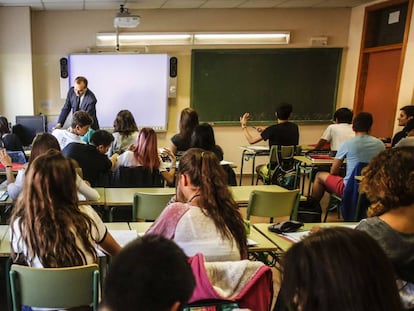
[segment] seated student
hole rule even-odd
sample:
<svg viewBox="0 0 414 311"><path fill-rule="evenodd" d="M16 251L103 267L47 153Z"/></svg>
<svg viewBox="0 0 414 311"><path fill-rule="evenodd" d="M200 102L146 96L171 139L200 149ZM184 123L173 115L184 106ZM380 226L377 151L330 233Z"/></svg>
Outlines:
<svg viewBox="0 0 414 311"><path fill-rule="evenodd" d="M257 127L257 132L261 134L253 136L248 130L247 123L250 117L250 113L245 113L240 119L242 130L249 144L254 144L263 140L269 142L269 147L274 145L281 146L297 146L299 142L299 129L297 125L289 121L289 118L293 109L292 105L285 103L279 105L276 112L277 123L266 128ZM268 173L268 167L265 165L258 165L255 171L265 177Z"/></svg>
<svg viewBox="0 0 414 311"><path fill-rule="evenodd" d="M62 151L69 143L75 142L80 143L85 143L81 138L88 132L90 127L92 123L92 119L88 113L84 111L78 111L73 114L71 126L67 129L62 129L58 128L54 129L52 133L57 139L59 144Z"/></svg>
<svg viewBox="0 0 414 311"><path fill-rule="evenodd" d="M128 167L142 166L151 170L158 169L161 174L168 184L173 184L175 176L176 166L176 159L173 153L167 149L163 148L163 154L169 157L171 161L170 163L164 163L159 156L157 146L157 136L154 130L150 128L142 128L137 138L135 146L132 150L128 150L126 151L118 157L117 167L123 166Z"/></svg>
<svg viewBox="0 0 414 311"><path fill-rule="evenodd" d="M139 133L138 128L133 115L129 110L122 110L118 112L113 124L114 128L112 135L114 136L114 140L109 151L109 155L116 153L121 154L130 148L130 146L135 144L137 137Z"/></svg>
<svg viewBox="0 0 414 311"><path fill-rule="evenodd" d="M282 261L281 287L278 302L282 299L288 310L325 311L359 311L374 310L379 311L402 310L390 263L383 251L369 235L349 228L334 227L321 229L295 244L284 254Z"/></svg>
<svg viewBox="0 0 414 311"><path fill-rule="evenodd" d="M385 147L382 141L368 134L369 133L373 123L373 119L371 114L366 112L360 112L355 118L353 122L353 129L355 132L355 137L343 143L339 148L332 165L330 173L326 172L319 172L316 174L314 183L312 189L311 198L316 202L320 202L324 194L325 190L332 193L342 196L345 187L354 169L359 162L367 163L376 155L380 152L385 149ZM346 157L346 173L345 177L339 176L341 166L344 162Z"/></svg>
<svg viewBox="0 0 414 311"><path fill-rule="evenodd" d="M106 155L114 138L110 133L104 130L97 130L92 135L89 144L78 143L74 142L67 145L62 151L65 157L76 160L79 166L82 170L84 179L88 181L93 187L102 186L102 179L105 175L110 173L112 169L115 169L118 154L114 154L110 159Z"/></svg>
<svg viewBox="0 0 414 311"><path fill-rule="evenodd" d="M404 128L405 131L407 136L401 139L394 147L395 147L414 146L414 119L410 119Z"/></svg>
<svg viewBox="0 0 414 311"><path fill-rule="evenodd" d="M11 159L5 151L0 151L0 162L6 167L7 185L7 189L8 193L13 200L17 199L23 188L26 172L31 163L40 155L51 149L60 151L60 147L58 141L52 134L46 133L38 133L33 140L30 157L26 167L18 171L17 175L15 178L11 165ZM99 193L88 185L78 174L76 177L76 184L78 193L85 197L86 200L99 200Z"/></svg>
<svg viewBox="0 0 414 311"><path fill-rule="evenodd" d="M10 132L9 123L6 117L2 116L0 116L0 143L1 147L2 147L9 151L20 151L24 152L22 144L20 139L17 135Z"/></svg>
<svg viewBox="0 0 414 311"><path fill-rule="evenodd" d="M299 130L297 125L289 121L289 118L291 114L293 109L292 105L286 103L282 103L277 109L276 114L277 120L277 124L272 125L264 129L262 128L258 128L257 131L261 134L253 136L248 130L247 123L250 117L250 113L245 113L240 119L242 130L249 144L254 144L263 140L265 141L269 140L269 147L274 146L272 145L294 146L298 145L299 141Z"/></svg>
<svg viewBox="0 0 414 311"><path fill-rule="evenodd" d="M175 154L181 154L190 148L191 140L191 136L194 129L199 123L199 120L197 112L191 108L186 108L181 111L179 123L179 133L175 134L171 139L171 145L170 150Z"/></svg>
<svg viewBox="0 0 414 311"><path fill-rule="evenodd" d="M352 128L352 123L353 113L350 109L346 108L340 108L334 113L333 118L334 124L329 125L324 132L322 136L314 148L317 150L321 149L326 143L330 143L330 150L336 153L340 145L344 142L353 138L355 134Z"/></svg>
<svg viewBox="0 0 414 311"><path fill-rule="evenodd" d="M377 241L391 261L398 283L401 297L406 308L414 308L414 147L402 147L385 150L372 159L368 166L363 171L363 178L359 188L366 194L372 203L368 211L369 218L362 220L355 229L365 231Z"/></svg>
<svg viewBox="0 0 414 311"><path fill-rule="evenodd" d="M208 261L240 260L247 257L246 233L242 217L227 185L225 173L216 156L211 152L193 148L183 154L180 160L177 178L177 189L176 202L168 205L147 232L149 234L160 234L175 241L189 257L198 253L202 253Z"/></svg>
<svg viewBox="0 0 414 311"><path fill-rule="evenodd" d="M199 148L204 150L211 151L216 155L220 162L223 160L223 152L222 148L218 145L216 145L214 134L214 130L213 130L212 126L207 123L202 123L204 124L197 125L194 129L191 139L191 148ZM233 186L237 186L236 176L235 172L230 165L223 165L224 170L225 170L228 177L228 184Z"/></svg>
<svg viewBox="0 0 414 311"><path fill-rule="evenodd" d="M145 310L158 311L176 311L190 299L195 285L194 277L186 256L180 248L173 242L161 236L147 235L127 244L111 264L105 281L100 311L109 311Z"/></svg>
<svg viewBox="0 0 414 311"><path fill-rule="evenodd" d="M214 131L211 125L207 123L203 123L196 126L193 131L191 138L191 148L198 148L213 152L221 162L223 159L223 151L221 147L216 144L214 135Z"/></svg>
<svg viewBox="0 0 414 311"><path fill-rule="evenodd" d="M52 149L37 157L31 164L27 172L22 193L14 207L10 223L11 233L11 245L13 262L39 268L52 268L78 266L97 262L97 254L96 247L98 246L105 252L111 255L117 254L121 248L108 231L101 219L90 205L79 205L76 190L76 167L73 161L65 158L59 151Z"/></svg>
<svg viewBox="0 0 414 311"><path fill-rule="evenodd" d="M392 147L396 145L401 139L407 136L407 132L405 128L405 125L406 127L408 121L414 118L414 105L407 105L409 106L405 106L400 109L400 114L398 118L399 126L404 126L404 127L401 131L396 133L393 138L391 143Z"/></svg>

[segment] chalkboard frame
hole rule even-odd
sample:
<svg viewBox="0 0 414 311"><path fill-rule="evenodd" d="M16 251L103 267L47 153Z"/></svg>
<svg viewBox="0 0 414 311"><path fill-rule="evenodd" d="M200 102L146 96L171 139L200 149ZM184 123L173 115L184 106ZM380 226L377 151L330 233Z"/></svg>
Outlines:
<svg viewBox="0 0 414 311"><path fill-rule="evenodd" d="M336 106L343 48L283 48L279 49L192 49L191 66L190 106L198 112L200 121L218 125L238 125L240 116L245 112L250 112L252 116L251 124L263 125L275 122L276 118L274 114L278 105L282 102L289 102L294 106L291 120L303 124L325 124L331 122ZM256 86L255 80L259 74L252 67L259 67L270 79L256 79L267 85L257 90L262 96L260 104L248 102L252 95L257 96L251 88ZM301 96L297 94L312 94L309 98L315 98L316 89L322 90L317 96L326 96L316 106L307 102L298 102L289 98ZM267 98L268 93L263 93L263 88L271 93L274 89L275 81L279 81L279 85L285 83L287 93L283 95L283 90L278 89L282 95ZM276 73L269 69L268 61L272 64L277 64L282 70ZM250 73L251 78L247 78L247 73L243 79L250 79L250 83L239 78L245 71ZM240 85L232 85L233 81L241 80ZM295 78L295 71L300 71L300 77ZM246 95L242 93L249 89L250 94ZM302 111L312 111L307 116ZM301 71L301 65L306 67L310 63L308 67ZM254 109L261 109L260 112L254 113ZM285 59L294 60L288 64ZM318 79L312 77L314 72ZM230 69L236 73L229 73Z"/></svg>

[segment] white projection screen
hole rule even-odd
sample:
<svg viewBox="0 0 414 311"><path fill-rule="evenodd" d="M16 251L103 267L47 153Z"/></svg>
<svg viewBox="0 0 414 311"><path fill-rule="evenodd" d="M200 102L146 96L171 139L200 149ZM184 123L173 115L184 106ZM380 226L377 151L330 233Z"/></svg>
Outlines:
<svg viewBox="0 0 414 311"><path fill-rule="evenodd" d="M97 117L101 128L113 128L113 121L120 110L130 110L134 116L139 128L150 127L157 131L167 131L169 64L169 56L165 54L72 54L68 56L70 87L77 76L85 76L88 80L88 87L97 96Z"/></svg>

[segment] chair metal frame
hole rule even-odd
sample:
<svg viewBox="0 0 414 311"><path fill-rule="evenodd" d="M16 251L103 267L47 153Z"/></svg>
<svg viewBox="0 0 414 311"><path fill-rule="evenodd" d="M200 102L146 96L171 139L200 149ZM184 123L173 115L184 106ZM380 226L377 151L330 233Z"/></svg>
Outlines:
<svg viewBox="0 0 414 311"><path fill-rule="evenodd" d="M261 191L255 190L251 192L247 209L247 220L250 220L250 216L269 217L272 223L274 217L289 216L289 219L296 220L298 211L301 194L299 189L294 190L288 190L279 192L265 191ZM278 252L249 252L249 258L253 260L257 260L262 262L269 266L275 267L282 254Z"/></svg>
<svg viewBox="0 0 414 311"><path fill-rule="evenodd" d="M13 311L20 311L22 305L34 307L51 308L69 308L92 305L94 311L98 309L99 289L99 267L95 264L81 266L60 268L35 268L13 264L9 271Z"/></svg>

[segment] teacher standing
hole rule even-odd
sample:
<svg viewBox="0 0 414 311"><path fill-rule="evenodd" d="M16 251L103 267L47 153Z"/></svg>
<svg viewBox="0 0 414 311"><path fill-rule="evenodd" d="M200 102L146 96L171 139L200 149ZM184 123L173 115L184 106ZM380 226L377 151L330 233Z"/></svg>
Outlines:
<svg viewBox="0 0 414 311"><path fill-rule="evenodd" d="M56 124L55 128L61 128L65 122L70 111L72 111L72 114L79 110L86 111L91 117L93 121L91 127L91 128L95 130L99 129L99 124L96 115L96 106L97 100L93 92L87 88L88 82L85 77L80 76L74 79L74 86L69 89L66 100L58 119L58 123Z"/></svg>

